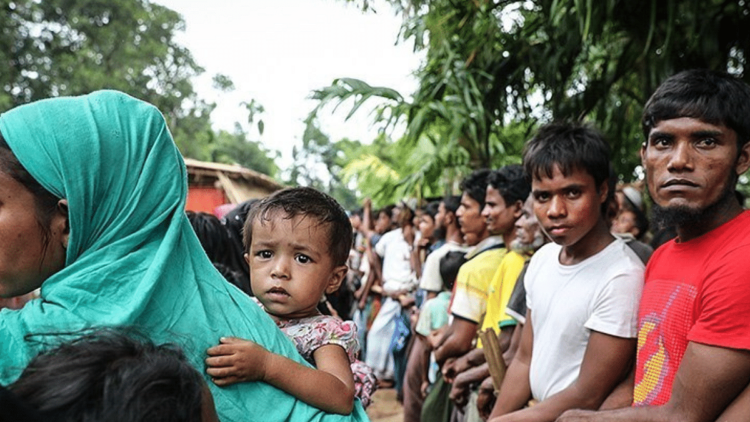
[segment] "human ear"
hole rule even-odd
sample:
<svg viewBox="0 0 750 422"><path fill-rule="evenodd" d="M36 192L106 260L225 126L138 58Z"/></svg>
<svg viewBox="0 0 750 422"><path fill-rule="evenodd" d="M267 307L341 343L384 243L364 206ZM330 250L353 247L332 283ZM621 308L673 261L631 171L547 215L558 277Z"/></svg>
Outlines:
<svg viewBox="0 0 750 422"><path fill-rule="evenodd" d="M250 264L250 258L249 253L244 253L243 255L244 259L249 266Z"/></svg>
<svg viewBox="0 0 750 422"><path fill-rule="evenodd" d="M343 265L334 268L326 288L325 291L328 294L332 294L338 290L346 275L348 271L348 265Z"/></svg>
<svg viewBox="0 0 750 422"><path fill-rule="evenodd" d="M599 188L600 202L602 204L608 200L609 186L609 180L604 180Z"/></svg>
<svg viewBox="0 0 750 422"><path fill-rule="evenodd" d="M57 209L51 223L51 228L53 232L61 233L60 241L63 248L67 250L69 242L70 232L70 225L68 211L68 202L66 199L62 199L57 202Z"/></svg>
<svg viewBox="0 0 750 422"><path fill-rule="evenodd" d="M740 148L735 168L736 174L739 176L746 172L750 166L750 142L747 142Z"/></svg>
<svg viewBox="0 0 750 422"><path fill-rule="evenodd" d="M520 218L523 212L523 207L524 201L518 200L513 204L514 209L513 211L513 215L516 220Z"/></svg>

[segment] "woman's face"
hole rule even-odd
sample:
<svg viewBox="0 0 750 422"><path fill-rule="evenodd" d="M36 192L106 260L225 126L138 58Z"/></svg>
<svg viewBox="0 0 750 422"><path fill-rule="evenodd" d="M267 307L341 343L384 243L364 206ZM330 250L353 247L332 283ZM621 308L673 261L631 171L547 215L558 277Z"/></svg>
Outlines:
<svg viewBox="0 0 750 422"><path fill-rule="evenodd" d="M7 298L25 294L41 286L42 282L64 267L68 237L67 232L67 218L62 212L56 212L50 223L48 238L45 243L44 232L37 219L34 196L31 192L9 175L0 170L0 297Z"/></svg>

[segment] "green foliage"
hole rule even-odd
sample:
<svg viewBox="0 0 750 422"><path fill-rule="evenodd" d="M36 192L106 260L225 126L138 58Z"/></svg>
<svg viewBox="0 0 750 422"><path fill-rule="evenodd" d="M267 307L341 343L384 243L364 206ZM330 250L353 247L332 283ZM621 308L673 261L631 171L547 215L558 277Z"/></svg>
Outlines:
<svg viewBox="0 0 750 422"><path fill-rule="evenodd" d="M294 147L292 153L293 163L284 182L289 185L297 185L313 187L331 195L347 209L353 209L359 206L359 200L354 190L341 178L341 171L346 164L360 154L362 146L360 142L347 139L331 142L328 136L319 129L316 121L310 117L306 121L306 128L303 135L301 148Z"/></svg>
<svg viewBox="0 0 750 422"><path fill-rule="evenodd" d="M458 2L450 0L389 0L396 12L404 17L400 40L414 43L415 49L426 51L426 60L418 71L419 87L411 100L401 100L396 96L384 97L379 109L392 112L385 119L376 114L385 128L402 118L408 123L405 138L414 150L420 150L426 137L436 147L431 161L415 173L409 174L403 182L437 176L431 169L443 168L437 177L447 178L451 172L461 174L469 168L493 166L518 160L522 144L539 124L554 120L581 120L590 122L604 132L612 145L614 166L621 179L631 180L639 163L638 150L643 138L640 127L640 115L644 103L662 80L683 69L708 68L729 71L750 82L750 75L745 70L750 49L750 38L743 35L750 24L750 6L746 1L652 0L641 2L621 0L584 1L580 0L479 0ZM318 97L321 103L338 101L353 95L368 99L366 90L344 87L336 80L337 90L325 88L319 91L329 94ZM367 11L373 7L372 0L347 0Z"/></svg>
<svg viewBox="0 0 750 422"><path fill-rule="evenodd" d="M173 41L175 31L183 30L184 23L178 14L162 6L142 0L107 2L99 0L66 0L47 2L30 0L10 1L1 2L0 29L2 33L0 56L6 66L0 77L0 104L5 106L22 104L37 99L62 95L78 95L105 88L117 89L154 104L171 119L179 119L184 113L183 101L195 98L190 79L203 71L194 61L188 50Z"/></svg>
<svg viewBox="0 0 750 422"><path fill-rule="evenodd" d="M216 136L215 142L211 151L210 161L231 164L238 164L244 167L254 170L275 178L279 170L274 161L280 157L278 151L273 152L268 150L259 142L248 139L247 133L243 130L241 126L237 125L234 132L230 133L222 130Z"/></svg>
<svg viewBox="0 0 750 422"><path fill-rule="evenodd" d="M180 15L169 9L145 0L127 0L112 2L97 0L61 0L57 1L19 0L0 0L0 62L5 63L0 78L0 110L43 98L66 95L79 95L100 89L117 89L156 105L164 115L182 155L201 160L240 164L272 176L278 171L273 161L279 155L266 150L239 128L235 133L216 132L211 128L210 116L216 105L201 100L193 90L192 79L203 72L188 50L174 41L175 33L184 30L184 23ZM256 120L259 133L263 133L263 122L259 118L263 107L252 100L247 106L251 124ZM220 74L213 77L214 88L226 92L233 90L235 86L229 77Z"/></svg>

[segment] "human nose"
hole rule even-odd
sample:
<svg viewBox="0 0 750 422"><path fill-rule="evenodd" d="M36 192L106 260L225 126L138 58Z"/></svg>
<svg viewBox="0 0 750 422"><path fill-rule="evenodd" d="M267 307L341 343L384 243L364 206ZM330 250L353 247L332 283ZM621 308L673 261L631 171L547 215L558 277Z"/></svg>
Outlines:
<svg viewBox="0 0 750 422"><path fill-rule="evenodd" d="M668 170L673 171L677 171L692 170L692 162L689 147L690 149L690 145L686 142L677 142L672 152L668 165Z"/></svg>
<svg viewBox="0 0 750 422"><path fill-rule="evenodd" d="M527 219L525 215L521 215L516 221L514 225L514 228L517 229L523 229L526 223Z"/></svg>
<svg viewBox="0 0 750 422"><path fill-rule="evenodd" d="M564 199L556 195L551 198L549 202L549 206L547 212L547 216L551 219L564 218L567 214L567 212Z"/></svg>
<svg viewBox="0 0 750 422"><path fill-rule="evenodd" d="M284 279L288 279L290 275L288 259L279 258L274 261L271 273L272 278Z"/></svg>

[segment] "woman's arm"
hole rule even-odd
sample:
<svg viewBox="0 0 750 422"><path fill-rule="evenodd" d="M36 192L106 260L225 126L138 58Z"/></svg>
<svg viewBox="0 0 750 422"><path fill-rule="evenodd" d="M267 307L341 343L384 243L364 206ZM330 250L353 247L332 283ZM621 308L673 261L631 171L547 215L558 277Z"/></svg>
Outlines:
<svg viewBox="0 0 750 422"><path fill-rule="evenodd" d="M318 348L313 355L317 368L311 368L280 355L268 351L261 346L253 342L236 338L221 338L221 344L208 349L207 371L217 386L225 386L239 382L254 381L262 381L272 385L311 405L330 413L348 414L352 412L354 399L354 380L347 355L344 349L337 345L328 345Z"/></svg>

